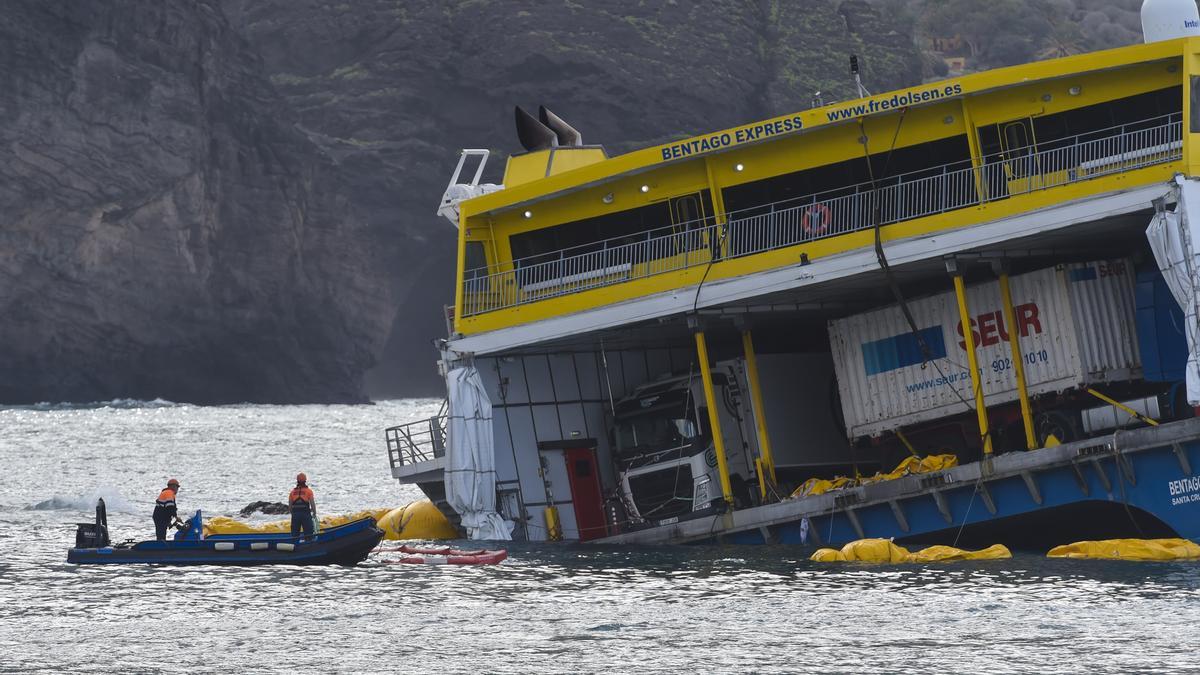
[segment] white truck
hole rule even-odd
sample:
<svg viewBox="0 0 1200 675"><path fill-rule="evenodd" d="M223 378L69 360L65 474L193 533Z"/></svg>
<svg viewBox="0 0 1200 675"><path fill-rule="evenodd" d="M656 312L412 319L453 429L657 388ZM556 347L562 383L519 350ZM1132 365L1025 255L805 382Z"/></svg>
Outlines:
<svg viewBox="0 0 1200 675"><path fill-rule="evenodd" d="M700 372L669 376L640 386L616 403L612 433L613 447L627 516L632 522L662 524L708 512L723 497ZM805 474L833 465L847 464L847 441L833 421L830 392L834 365L827 354L761 354L758 359L767 426L777 472ZM759 501L758 478L754 460L761 454L743 358L715 363L713 373L714 390L735 501L739 507Z"/></svg>

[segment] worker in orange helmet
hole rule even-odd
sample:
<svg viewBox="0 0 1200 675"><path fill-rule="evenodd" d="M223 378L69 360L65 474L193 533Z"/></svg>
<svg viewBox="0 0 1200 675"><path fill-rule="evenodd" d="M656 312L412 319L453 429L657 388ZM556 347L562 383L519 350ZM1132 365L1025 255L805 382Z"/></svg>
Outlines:
<svg viewBox="0 0 1200 675"><path fill-rule="evenodd" d="M316 516L316 510L314 493L307 485L307 475L302 472L296 475L296 485L291 491L288 499L291 515L291 532L293 536L303 531L305 536L312 536L314 532L314 523Z"/></svg>
<svg viewBox="0 0 1200 675"><path fill-rule="evenodd" d="M180 487L179 481L172 477L158 496L153 514L157 540L165 540L168 527L173 524L180 524L177 515L176 495Z"/></svg>

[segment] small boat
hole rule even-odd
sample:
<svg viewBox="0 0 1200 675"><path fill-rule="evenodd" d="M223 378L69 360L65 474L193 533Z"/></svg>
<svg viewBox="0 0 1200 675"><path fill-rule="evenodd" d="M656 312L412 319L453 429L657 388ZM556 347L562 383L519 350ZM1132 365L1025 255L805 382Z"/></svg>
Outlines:
<svg viewBox="0 0 1200 675"><path fill-rule="evenodd" d="M494 550L461 550L444 547L425 548L403 545L393 549L382 549L383 552L399 552L406 555L399 558L381 561L388 564L473 565L496 564L508 558L506 549Z"/></svg>
<svg viewBox="0 0 1200 675"><path fill-rule="evenodd" d="M78 564L124 564L135 563L181 565L211 564L244 566L270 564L288 564L301 565L332 564L353 565L365 559L385 535L372 518L365 518L324 530L310 537L301 537L288 534L236 534L203 536L202 513L198 510L170 540L135 542L131 540L114 545L110 543L104 504L100 499L95 523L78 524L75 547L68 551L67 562Z"/></svg>

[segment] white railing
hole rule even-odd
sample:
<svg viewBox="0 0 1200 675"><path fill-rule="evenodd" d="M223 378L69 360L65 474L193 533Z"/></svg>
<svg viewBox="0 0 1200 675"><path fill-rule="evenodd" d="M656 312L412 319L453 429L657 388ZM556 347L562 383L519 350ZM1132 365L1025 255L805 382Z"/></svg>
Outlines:
<svg viewBox="0 0 1200 675"><path fill-rule="evenodd" d="M447 433L447 404L443 402L442 408L437 415L429 418L385 429L385 437L390 465L393 470L401 466L412 465L436 459L445 456Z"/></svg>
<svg viewBox="0 0 1200 675"><path fill-rule="evenodd" d="M469 272L464 284L464 317L705 264L718 260L749 255L931 215L1182 158L1181 115L1175 114L1053 142L1054 147L1035 152L1030 148L987 156L979 167L959 163L729 213L727 226L705 219L514 261L501 267Z"/></svg>

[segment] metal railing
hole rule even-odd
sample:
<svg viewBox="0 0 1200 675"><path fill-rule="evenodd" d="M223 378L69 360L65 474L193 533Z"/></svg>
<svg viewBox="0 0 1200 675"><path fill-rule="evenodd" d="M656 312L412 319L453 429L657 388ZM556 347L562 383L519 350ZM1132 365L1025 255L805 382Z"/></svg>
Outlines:
<svg viewBox="0 0 1200 675"><path fill-rule="evenodd" d="M411 465L445 456L447 410L444 402L442 408L437 415L426 419L388 428L385 431L389 460L392 469L405 465Z"/></svg>
<svg viewBox="0 0 1200 675"><path fill-rule="evenodd" d="M961 162L729 213L724 226L708 218L527 258L470 273L464 282L463 317L707 264L716 260L741 257L908 220L930 216L1014 196L1171 161L1182 159L1182 114L1176 113L1047 143L1042 150L1026 147L985 156L979 167Z"/></svg>

